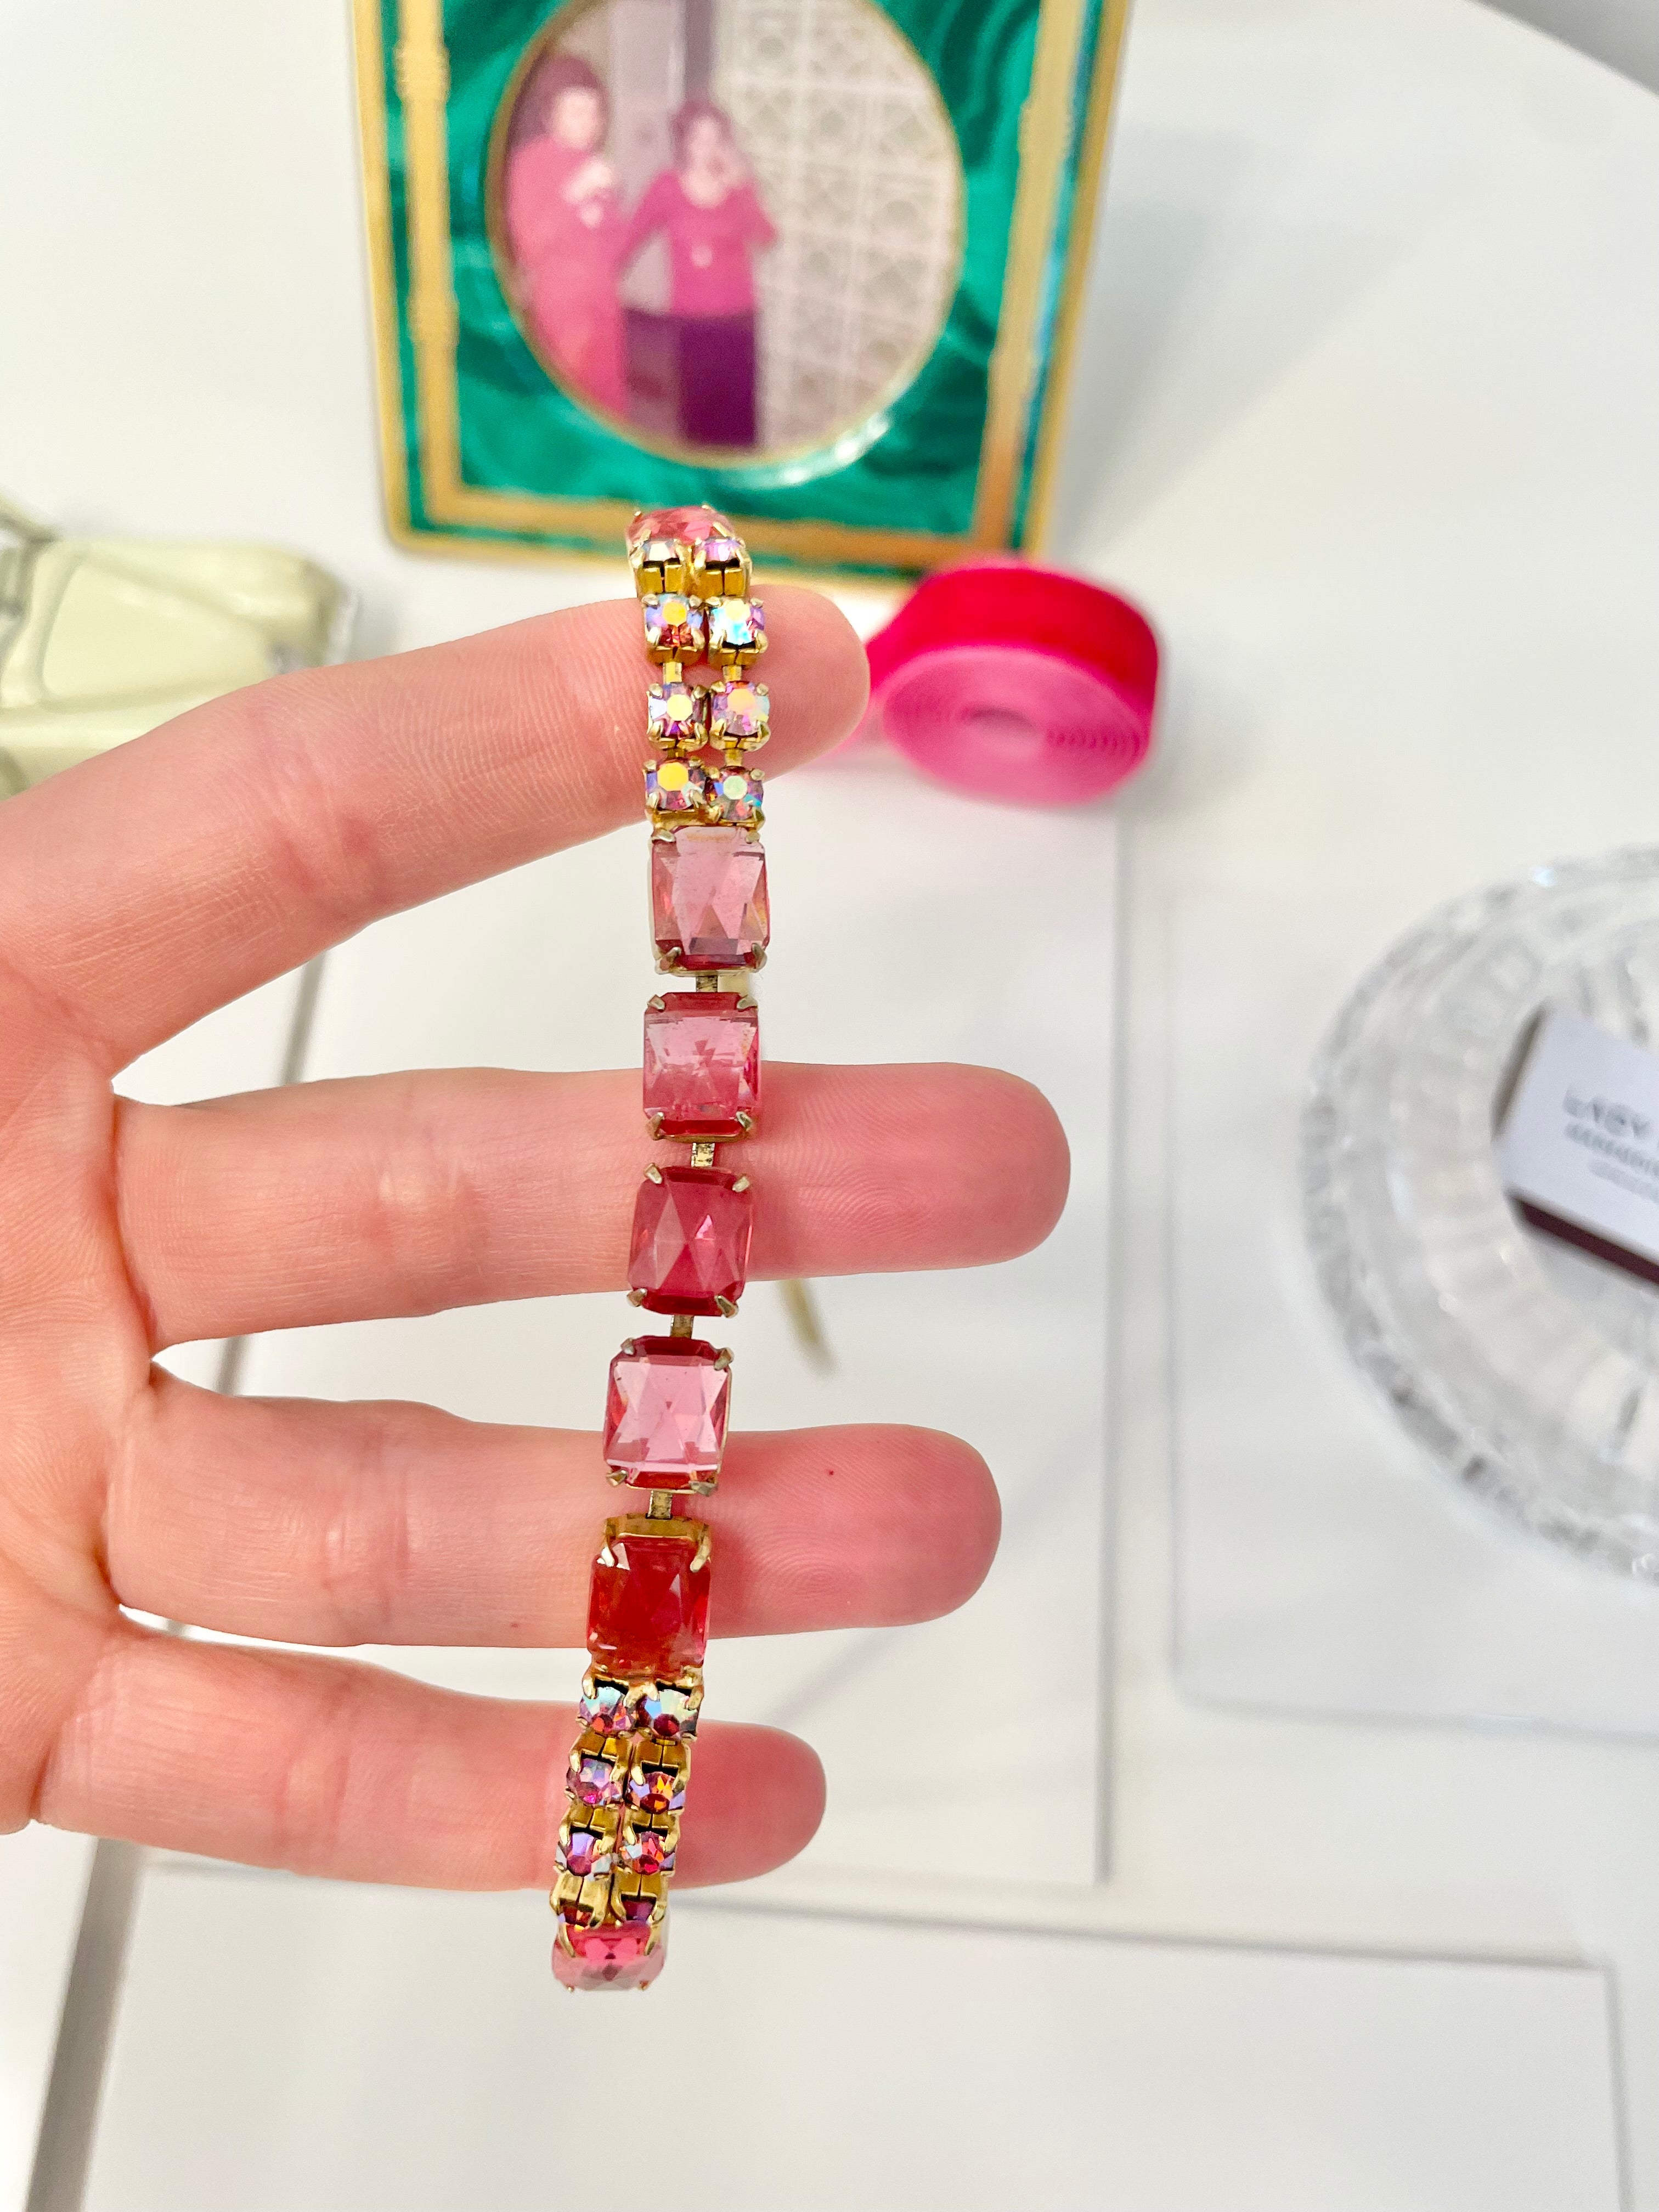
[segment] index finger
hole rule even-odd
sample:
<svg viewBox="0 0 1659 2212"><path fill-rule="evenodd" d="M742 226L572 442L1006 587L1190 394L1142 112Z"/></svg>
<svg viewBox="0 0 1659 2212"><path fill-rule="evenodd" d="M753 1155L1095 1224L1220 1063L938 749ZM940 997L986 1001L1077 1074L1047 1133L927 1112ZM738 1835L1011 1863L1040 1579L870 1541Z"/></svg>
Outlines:
<svg viewBox="0 0 1659 2212"><path fill-rule="evenodd" d="M212 702L0 807L0 938L9 969L67 1017L114 1070L212 1009L308 959L375 919L618 826L640 809L647 663L635 603L619 599L544 616L464 641L373 661L282 677ZM861 709L866 680L863 649L839 611L815 592L781 585L766 592L772 646L760 671L773 690L775 735L762 765L783 769L827 748L848 731Z"/></svg>

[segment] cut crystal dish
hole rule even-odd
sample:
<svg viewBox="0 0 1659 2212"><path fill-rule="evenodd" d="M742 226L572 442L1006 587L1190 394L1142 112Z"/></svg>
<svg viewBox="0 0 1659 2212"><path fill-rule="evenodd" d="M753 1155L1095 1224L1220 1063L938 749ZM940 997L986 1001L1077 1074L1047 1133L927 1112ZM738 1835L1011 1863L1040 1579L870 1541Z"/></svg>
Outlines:
<svg viewBox="0 0 1659 2212"><path fill-rule="evenodd" d="M1501 1188L1493 1135L1533 1019L1545 1008L1569 1012L1650 1049L1659 1048L1659 851L1647 848L1557 866L1452 901L1398 943L1352 993L1324 1042L1313 1067L1302 1131L1301 1177L1305 1234L1322 1287L1353 1357L1436 1465L1531 1531L1638 1579L1659 1582L1659 1290L1522 1224Z"/></svg>

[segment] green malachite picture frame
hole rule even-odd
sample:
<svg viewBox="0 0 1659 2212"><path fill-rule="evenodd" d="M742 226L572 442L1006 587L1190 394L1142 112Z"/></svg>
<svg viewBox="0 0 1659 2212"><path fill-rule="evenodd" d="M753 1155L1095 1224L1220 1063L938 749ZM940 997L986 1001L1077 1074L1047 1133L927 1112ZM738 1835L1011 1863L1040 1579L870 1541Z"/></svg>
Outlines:
<svg viewBox="0 0 1659 2212"><path fill-rule="evenodd" d="M814 0L815 6L875 9L938 96L940 144L954 143L956 219L936 320L861 418L781 449L693 449L587 402L539 349L502 233L502 179L517 89L578 19L618 0L356 0L357 64L388 524L397 540L416 548L489 554L611 553L636 507L708 500L730 515L757 551L816 569L915 574L975 551L1028 549L1039 543L1077 293L1100 175L1127 0ZM676 0L708 21L722 3L764 13L768 0Z"/></svg>

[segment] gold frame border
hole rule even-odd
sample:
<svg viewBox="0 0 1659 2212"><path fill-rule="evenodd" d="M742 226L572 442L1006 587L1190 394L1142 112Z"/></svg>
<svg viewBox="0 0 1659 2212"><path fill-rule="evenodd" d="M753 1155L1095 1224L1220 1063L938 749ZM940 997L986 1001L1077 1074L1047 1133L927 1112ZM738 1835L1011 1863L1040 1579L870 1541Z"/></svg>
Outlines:
<svg viewBox="0 0 1659 2212"><path fill-rule="evenodd" d="M1036 353L1048 254L1064 169L1074 74L1087 0L1039 0L1037 44L1021 132L1022 160L1010 230L1009 276L991 362L973 522L960 536L733 515L752 549L817 567L922 571L970 552L1007 548L1039 364ZM562 532L614 541L632 518L629 502L481 490L461 478L456 355L459 325L449 236L447 104L450 78L440 0L398 0L394 73L404 118L410 278L409 327L415 362L415 422L425 510L429 520L495 531ZM514 541L492 543L413 526L410 505L389 178L380 0L354 0L364 204L375 336L384 492L388 527L395 541L418 551L459 550L564 561L583 549ZM1027 538L1035 546L1048 514L1057 434L1074 348L1079 280L1090 246L1129 0L1107 0L1079 155L1073 217L1045 400L1034 454Z"/></svg>
<svg viewBox="0 0 1659 2212"><path fill-rule="evenodd" d="M1115 107L1116 94L1131 0L1105 0L1075 179L1073 213L1049 358L1048 390L1036 438L1026 517L1028 544L1035 549L1046 539L1054 493L1054 477L1073 365L1081 309L1083 278L1089 263Z"/></svg>

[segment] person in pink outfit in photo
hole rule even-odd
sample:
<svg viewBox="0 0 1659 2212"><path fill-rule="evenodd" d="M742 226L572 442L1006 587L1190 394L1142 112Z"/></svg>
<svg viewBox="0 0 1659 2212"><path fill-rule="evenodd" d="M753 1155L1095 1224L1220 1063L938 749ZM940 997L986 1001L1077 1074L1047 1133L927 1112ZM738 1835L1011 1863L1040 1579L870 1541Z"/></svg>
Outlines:
<svg viewBox="0 0 1659 2212"><path fill-rule="evenodd" d="M775 242L777 233L761 203L726 111L704 100L682 104L670 124L675 165L654 177L627 222L617 262L619 274L651 237L665 232L671 262L671 310L677 329L680 434L690 445L748 448L757 444L757 318L752 256Z"/></svg>
<svg viewBox="0 0 1659 2212"><path fill-rule="evenodd" d="M506 228L522 305L544 359L582 398L619 416L629 412L622 322L616 283L617 258L624 228L616 175L603 150L610 127L610 103L605 87L591 66L578 56L556 54L541 65L518 105L530 131L507 155L505 191Z"/></svg>

